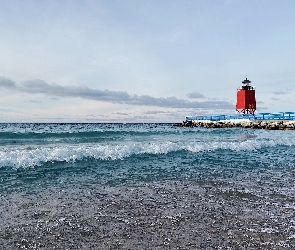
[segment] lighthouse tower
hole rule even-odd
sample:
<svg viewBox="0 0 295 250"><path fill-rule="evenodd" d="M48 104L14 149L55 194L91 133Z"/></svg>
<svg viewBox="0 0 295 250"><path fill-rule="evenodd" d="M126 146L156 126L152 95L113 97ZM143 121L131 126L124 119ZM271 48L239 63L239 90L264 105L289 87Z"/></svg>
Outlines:
<svg viewBox="0 0 295 250"><path fill-rule="evenodd" d="M254 114L256 110L256 106L255 89L250 85L251 83L251 81L247 79L247 76L246 79L242 81L242 85L243 84L237 91L236 111L239 113L244 114L250 114L254 115Z"/></svg>

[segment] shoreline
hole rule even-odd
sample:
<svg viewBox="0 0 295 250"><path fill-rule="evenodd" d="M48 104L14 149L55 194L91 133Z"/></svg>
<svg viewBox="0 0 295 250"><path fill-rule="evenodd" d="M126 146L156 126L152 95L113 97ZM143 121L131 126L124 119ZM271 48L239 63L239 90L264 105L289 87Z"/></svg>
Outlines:
<svg viewBox="0 0 295 250"><path fill-rule="evenodd" d="M246 128L257 129L278 130L295 130L295 121L293 120L242 120L236 119L234 120L213 121L207 120L201 120L185 121L181 122L183 123L175 124L175 126L184 127L194 127L215 128Z"/></svg>
<svg viewBox="0 0 295 250"><path fill-rule="evenodd" d="M23 194L8 194L0 197L3 222L0 226L1 237L0 238L1 249L132 249L270 249L289 249L294 249L295 243L293 222L293 208L294 198L290 196L283 196L278 193L267 192L268 187L262 186L260 191L263 195L244 188L244 186L233 183L213 181L175 181L159 182L98 188L94 186L86 188L67 189L61 190L53 188L48 190Z"/></svg>

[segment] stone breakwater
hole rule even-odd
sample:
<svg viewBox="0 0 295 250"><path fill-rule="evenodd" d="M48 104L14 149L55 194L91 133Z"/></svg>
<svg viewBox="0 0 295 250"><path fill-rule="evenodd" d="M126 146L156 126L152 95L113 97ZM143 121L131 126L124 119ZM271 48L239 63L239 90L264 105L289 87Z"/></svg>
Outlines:
<svg viewBox="0 0 295 250"><path fill-rule="evenodd" d="M257 129L278 130L295 130L295 121L285 120L270 120L264 121L266 120L260 121L254 120L240 121L236 120L222 121L207 121L203 120L205 121L184 121L180 124L176 124L176 126L185 127L195 127L216 128L248 128Z"/></svg>

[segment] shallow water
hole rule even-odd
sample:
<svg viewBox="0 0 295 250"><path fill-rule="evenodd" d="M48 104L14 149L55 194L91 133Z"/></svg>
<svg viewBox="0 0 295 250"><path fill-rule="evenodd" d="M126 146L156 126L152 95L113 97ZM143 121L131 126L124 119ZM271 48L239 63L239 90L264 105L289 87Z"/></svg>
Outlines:
<svg viewBox="0 0 295 250"><path fill-rule="evenodd" d="M0 225L0 244L6 249L180 249L293 249L295 245L295 187L294 183L295 171L295 138L292 131L272 131L241 129L215 129L174 127L170 124L0 124L0 217L3 221Z"/></svg>

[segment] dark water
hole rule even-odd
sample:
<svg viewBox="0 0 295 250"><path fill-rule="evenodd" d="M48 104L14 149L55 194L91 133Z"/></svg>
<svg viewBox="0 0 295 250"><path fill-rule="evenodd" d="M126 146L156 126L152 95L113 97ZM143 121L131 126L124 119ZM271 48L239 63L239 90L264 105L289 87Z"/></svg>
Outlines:
<svg viewBox="0 0 295 250"><path fill-rule="evenodd" d="M174 127L170 124L0 124L0 245L0 249L214 249L295 249L295 139L293 131L269 131L263 130L186 128Z"/></svg>

